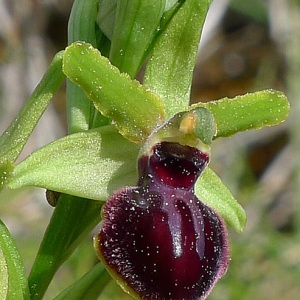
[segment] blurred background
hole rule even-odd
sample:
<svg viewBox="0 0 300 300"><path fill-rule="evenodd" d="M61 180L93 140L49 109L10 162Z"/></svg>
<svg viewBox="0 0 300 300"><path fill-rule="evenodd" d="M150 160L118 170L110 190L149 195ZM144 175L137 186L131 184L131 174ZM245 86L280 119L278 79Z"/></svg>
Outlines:
<svg viewBox="0 0 300 300"><path fill-rule="evenodd" d="M247 226L241 235L229 229L231 245L231 263L226 276L220 280L208 300L267 300L300 299L300 153L300 10L300 0L214 0L208 15L200 45L198 60L195 68L190 102L208 101L271 88L285 92L291 103L291 115L286 122L276 127L242 133L227 139L219 139L213 143L211 166L245 208L248 216ZM0 132L3 132L16 115L43 75L55 53L67 46L67 24L73 0L0 0ZM0 217L14 236L28 273L31 267L41 239L53 210L45 200L45 192L40 189L24 189L16 191L4 190L0 197ZM65 101L63 86L40 121L21 156L21 160L38 148L66 134ZM91 234L59 271L44 299L50 299L89 270L96 260L92 247ZM112 282L101 299L128 299Z"/></svg>

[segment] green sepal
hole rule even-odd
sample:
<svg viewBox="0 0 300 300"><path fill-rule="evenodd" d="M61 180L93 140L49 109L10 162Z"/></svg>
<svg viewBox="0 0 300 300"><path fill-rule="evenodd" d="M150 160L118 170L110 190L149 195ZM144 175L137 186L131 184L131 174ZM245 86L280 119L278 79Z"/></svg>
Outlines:
<svg viewBox="0 0 300 300"><path fill-rule="evenodd" d="M90 199L105 201L116 189L126 185L134 185L137 180L136 161L140 146L130 142L121 135L112 124L95 129L70 135L67 136L47 145L33 153L26 159L15 167L11 181L8 182L7 186L13 189L28 185L42 187L51 190Z"/></svg>
<svg viewBox="0 0 300 300"><path fill-rule="evenodd" d="M0 299L13 300L21 300L30 299L28 285L23 264L15 244L8 230L0 219Z"/></svg>
<svg viewBox="0 0 300 300"><path fill-rule="evenodd" d="M220 214L222 218L238 232L242 232L242 231L246 224L246 214L242 206L238 203L229 190L222 182L220 178L209 168L206 168L201 176L196 183L195 187L195 191L197 196L200 200Z"/></svg>
<svg viewBox="0 0 300 300"><path fill-rule="evenodd" d="M110 64L109 60L101 55L99 51L87 43L77 42L66 48L63 63L63 70L66 76L82 88L93 102L96 108L104 115L111 118L115 123L121 134L133 142L141 142L145 140L155 127L163 121L165 114L163 104L157 96L147 90L135 80L130 79L128 75L124 73L120 73L118 69Z"/></svg>

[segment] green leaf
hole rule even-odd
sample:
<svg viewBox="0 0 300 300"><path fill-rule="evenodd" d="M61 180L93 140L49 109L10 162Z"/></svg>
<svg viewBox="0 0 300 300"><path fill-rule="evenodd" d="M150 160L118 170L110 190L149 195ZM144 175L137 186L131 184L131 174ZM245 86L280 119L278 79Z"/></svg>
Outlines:
<svg viewBox="0 0 300 300"><path fill-rule="evenodd" d="M90 1L75 0L73 4L68 24L68 43L70 44L77 41L84 41L90 43L94 46L96 46L96 40L95 25L97 14L97 9L99 0L88 0Z"/></svg>
<svg viewBox="0 0 300 300"><path fill-rule="evenodd" d="M192 74L196 60L199 42L202 29L210 1L208 0L185 0L165 28L160 33L155 45L149 62L147 66L144 83L152 91L161 97L165 104L168 118L179 112L187 109L190 97L190 90L192 78Z"/></svg>
<svg viewBox="0 0 300 300"><path fill-rule="evenodd" d="M98 0L88 0L90 1L75 0L71 12L68 25L68 43L70 44L77 41L84 41L89 43L96 47L96 35L95 26L97 11ZM81 88L67 79L67 107L68 129L69 133L74 133L92 128L92 124L93 116L95 112L95 108Z"/></svg>
<svg viewBox="0 0 300 300"><path fill-rule="evenodd" d="M140 146L130 142L120 135L112 124L95 129L66 136L40 149L33 153L26 159L15 167L11 181L6 185L10 188L19 188L23 186L31 185L41 187L55 191L86 198L105 201L116 189L126 185L135 184L137 180L136 160Z"/></svg>
<svg viewBox="0 0 300 300"><path fill-rule="evenodd" d="M0 299L13 300L20 300L29 299L29 292L24 267L14 242L8 230L0 219Z"/></svg>
<svg viewBox="0 0 300 300"><path fill-rule="evenodd" d="M246 224L246 214L244 210L236 200L226 186L222 182L218 176L209 168L207 168L196 183L195 187L195 191L198 198L203 202L217 211L227 223L233 227L237 232L241 232Z"/></svg>
<svg viewBox="0 0 300 300"><path fill-rule="evenodd" d="M107 58L101 56L100 52L87 43L78 42L73 44L66 49L63 61L63 70L68 78L83 88L83 89L94 103L95 107L104 115L114 120L121 134L130 140L137 142L141 142L145 140L155 127L164 120L164 108L162 103L156 95L148 91L136 81L131 79L127 74L120 74L117 68L111 65Z"/></svg>
<svg viewBox="0 0 300 300"><path fill-rule="evenodd" d="M228 137L238 132L253 129L259 129L265 126L272 126L277 125L284 121L289 114L290 106L286 97L282 92L271 90L266 90L235 97L236 98L231 99L226 98L219 100L206 103L199 103L191 106L190 109L197 107L205 107L211 111L214 116L217 126L217 133L215 137Z"/></svg>
<svg viewBox="0 0 300 300"><path fill-rule="evenodd" d="M14 169L14 165L8 161L1 161L0 159L0 191L1 191L6 183L10 178L13 170ZM0 298L1 300L1 296Z"/></svg>
<svg viewBox="0 0 300 300"><path fill-rule="evenodd" d="M5 131L0 138L0 160L14 162L18 157L33 130L47 107L55 92L57 91L65 77L62 71L62 64L63 50L55 55L49 68L25 105L10 125Z"/></svg>
<svg viewBox="0 0 300 300"><path fill-rule="evenodd" d="M166 0L165 10L164 10L165 12L171 9L178 1L179 0Z"/></svg>
<svg viewBox="0 0 300 300"><path fill-rule="evenodd" d="M80 243L100 221L100 212L103 202L90 200L62 194L59 199L46 231L28 279L31 297L31 300L35 300L42 299L45 292L54 275L63 262L67 259Z"/></svg>
<svg viewBox="0 0 300 300"><path fill-rule="evenodd" d="M53 300L68 300L70 299L75 300L79 300L86 299L93 300L93 299L97 300L105 287L110 280L111 280L111 276L107 272L103 265L99 263L93 267L90 271L64 291Z"/></svg>
<svg viewBox="0 0 300 300"><path fill-rule="evenodd" d="M165 8L165 0L158 0L154 1L144 0L119 0L117 3L117 7L110 54L109 58L113 65L117 66L121 71L128 73L133 79L146 57L147 49L157 33L160 21Z"/></svg>
<svg viewBox="0 0 300 300"><path fill-rule="evenodd" d="M116 15L117 3L119 2L116 0L100 0L99 3L99 8L97 16L97 23L99 26L101 30L106 36L109 40L112 40Z"/></svg>

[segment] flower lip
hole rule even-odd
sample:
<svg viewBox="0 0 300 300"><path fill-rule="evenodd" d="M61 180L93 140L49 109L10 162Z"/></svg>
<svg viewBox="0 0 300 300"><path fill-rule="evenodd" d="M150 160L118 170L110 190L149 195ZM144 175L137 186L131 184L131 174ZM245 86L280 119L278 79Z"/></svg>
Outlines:
<svg viewBox="0 0 300 300"><path fill-rule="evenodd" d="M194 191L194 185L209 161L209 154L205 151L200 150L196 145L186 144L184 140L178 141L163 140L148 146L138 160L139 179L136 186L123 188L112 195L103 208L103 225L95 241L96 252L111 274L123 288L127 292L136 299L204 300L210 292L216 282L226 271L229 261L227 232L224 223L215 211L207 206L198 199Z"/></svg>
<svg viewBox="0 0 300 300"><path fill-rule="evenodd" d="M172 187L177 188L189 189L193 187L197 179L200 175L209 161L209 157L208 154L202 152L196 148L188 146L184 146L178 143L170 142L162 142L157 144L153 148L153 153L149 159L147 171L148 175L159 181L159 182Z"/></svg>
<svg viewBox="0 0 300 300"><path fill-rule="evenodd" d="M169 195L148 193L147 198L149 202L148 206L141 206L137 198L140 194L144 198L142 187L123 188L111 197L104 207L104 220L101 231L95 240L95 246L99 257L106 266L111 274L127 292L137 299L203 300L205 299L218 279L226 272L229 257L226 228L222 221L214 211L199 201L190 190L175 189L178 197L173 198ZM172 234L177 233L174 237L178 239L177 244L179 252L174 251L174 240ZM174 213L178 218L179 223L173 222ZM163 207L165 200L169 201L169 207ZM182 193L186 194L186 197L181 198ZM187 199L195 200L191 203ZM201 241L199 247L197 240ZM194 224L198 219L198 225Z"/></svg>

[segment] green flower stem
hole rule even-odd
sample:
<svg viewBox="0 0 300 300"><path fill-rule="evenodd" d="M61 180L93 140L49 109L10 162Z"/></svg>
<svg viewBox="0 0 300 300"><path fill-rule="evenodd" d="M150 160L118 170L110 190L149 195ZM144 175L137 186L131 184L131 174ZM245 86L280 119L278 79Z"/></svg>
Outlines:
<svg viewBox="0 0 300 300"><path fill-rule="evenodd" d="M13 162L17 159L33 130L47 107L55 92L57 91L65 77L62 71L62 64L63 50L55 55L49 68L44 76L25 105L7 129L0 138L0 162L6 161Z"/></svg>
<svg viewBox="0 0 300 300"><path fill-rule="evenodd" d="M200 37L204 21L211 1L209 0L185 0L181 6L161 32L156 42L147 67L145 77L144 84L160 97L164 101L168 118L179 112L187 109L190 98L190 90L192 78L192 73L195 65Z"/></svg>
<svg viewBox="0 0 300 300"><path fill-rule="evenodd" d="M111 280L111 276L107 273L105 268L100 262L92 268L92 269L76 282L57 296L54 300L80 300L84 299L93 300L97 300L102 292L104 288L109 282Z"/></svg>
<svg viewBox="0 0 300 300"><path fill-rule="evenodd" d="M42 299L43 296L48 286L57 270L61 265L71 254L76 248L84 237L89 234L93 228L100 220L100 210L103 202L84 199L62 194L59 199L56 207L48 227L46 231L37 256L31 271L29 278L29 287L32 300Z"/></svg>

